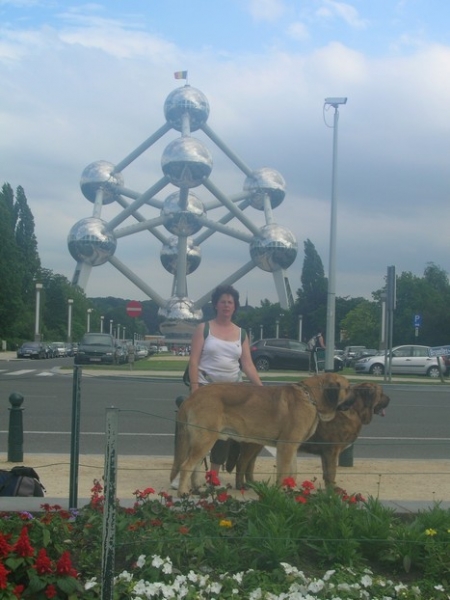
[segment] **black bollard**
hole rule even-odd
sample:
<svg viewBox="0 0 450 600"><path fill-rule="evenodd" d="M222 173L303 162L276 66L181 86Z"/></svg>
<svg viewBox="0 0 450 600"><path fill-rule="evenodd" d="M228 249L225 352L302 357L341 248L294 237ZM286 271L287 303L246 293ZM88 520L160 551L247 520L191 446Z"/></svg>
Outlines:
<svg viewBox="0 0 450 600"><path fill-rule="evenodd" d="M23 408L21 408L24 398L21 394L14 392L10 394L9 399L11 406L9 409L10 413L8 439L8 462L23 462Z"/></svg>
<svg viewBox="0 0 450 600"><path fill-rule="evenodd" d="M353 467L353 444L351 444L351 445L344 449L340 454L338 464L342 467Z"/></svg>

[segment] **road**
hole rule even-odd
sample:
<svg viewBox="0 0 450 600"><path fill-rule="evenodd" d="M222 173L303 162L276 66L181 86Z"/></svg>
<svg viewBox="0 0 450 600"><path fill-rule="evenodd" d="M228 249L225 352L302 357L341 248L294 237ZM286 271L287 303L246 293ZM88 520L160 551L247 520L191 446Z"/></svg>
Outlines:
<svg viewBox="0 0 450 600"><path fill-rule="evenodd" d="M173 454L173 436L176 413L175 399L180 395L187 396L187 389L181 381L145 376L92 376L85 371L81 382L80 454L104 454L106 409L112 407L119 409L119 454L131 455L169 456ZM71 359L55 359L46 361L0 361L0 451L8 452L8 426L10 415L9 395L16 391L24 397L22 414L24 433L23 453L70 453L72 425L73 377L71 372L61 371L58 367L71 365ZM371 424L364 427L354 450L355 458L448 459L450 455L450 438L448 424L450 420L450 401L448 385L429 385L425 383L419 385L401 384L387 384L383 387L392 400L385 417L375 416Z"/></svg>

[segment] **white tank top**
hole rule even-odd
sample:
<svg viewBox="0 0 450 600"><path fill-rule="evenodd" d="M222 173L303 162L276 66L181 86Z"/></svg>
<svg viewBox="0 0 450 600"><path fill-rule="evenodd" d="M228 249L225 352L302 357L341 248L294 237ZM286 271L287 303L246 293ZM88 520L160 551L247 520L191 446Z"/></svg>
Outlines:
<svg viewBox="0 0 450 600"><path fill-rule="evenodd" d="M234 341L228 341L222 340L216 337L209 332L204 341L199 363L199 370L198 377L200 385L215 382L232 382L241 381L242 375L239 364L242 352L241 337L241 331L239 328L238 338Z"/></svg>

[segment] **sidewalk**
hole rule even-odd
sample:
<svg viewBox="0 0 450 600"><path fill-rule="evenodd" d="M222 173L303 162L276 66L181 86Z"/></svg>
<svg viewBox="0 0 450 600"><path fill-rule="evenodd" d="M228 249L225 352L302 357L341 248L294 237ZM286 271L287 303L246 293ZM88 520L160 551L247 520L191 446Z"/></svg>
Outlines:
<svg viewBox="0 0 450 600"><path fill-rule="evenodd" d="M355 458L353 467L338 467L337 484L349 493L361 493L364 497L375 496L399 512L415 512L432 506L435 502L442 501L442 508L450 508L450 460L372 460ZM9 469L18 464L23 464L36 469L46 490L45 498L0 498L0 510L32 510L38 508L43 502L69 508L70 482L70 456L61 454L26 454L22 463L9 463L5 454L0 454L0 469ZM135 498L132 492L150 487L154 489L156 494L165 491L176 496L177 492L170 489L169 476L173 457L151 456L129 456L123 455L118 457L117 484L117 495L122 506L131 506ZM77 495L79 508L89 501L94 480L103 481L104 455L80 455L79 460ZM320 457L309 456L300 454L298 458L298 482L312 479L317 487L322 485ZM271 457L259 457L256 463L255 480L274 482L276 470L275 458ZM223 485L234 486L234 475L223 471L219 475ZM243 496L240 490L230 489L229 493L238 498L257 498L253 491L246 491Z"/></svg>

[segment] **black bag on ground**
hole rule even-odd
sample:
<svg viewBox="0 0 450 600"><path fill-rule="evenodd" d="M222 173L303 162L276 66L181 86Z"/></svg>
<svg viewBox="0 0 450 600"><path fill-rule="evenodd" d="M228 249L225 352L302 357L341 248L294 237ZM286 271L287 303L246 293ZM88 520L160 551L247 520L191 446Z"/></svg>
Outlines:
<svg viewBox="0 0 450 600"><path fill-rule="evenodd" d="M0 470L0 496L7 497L44 497L44 493L45 489L40 482L38 473L33 468L22 466L17 466L9 470Z"/></svg>

